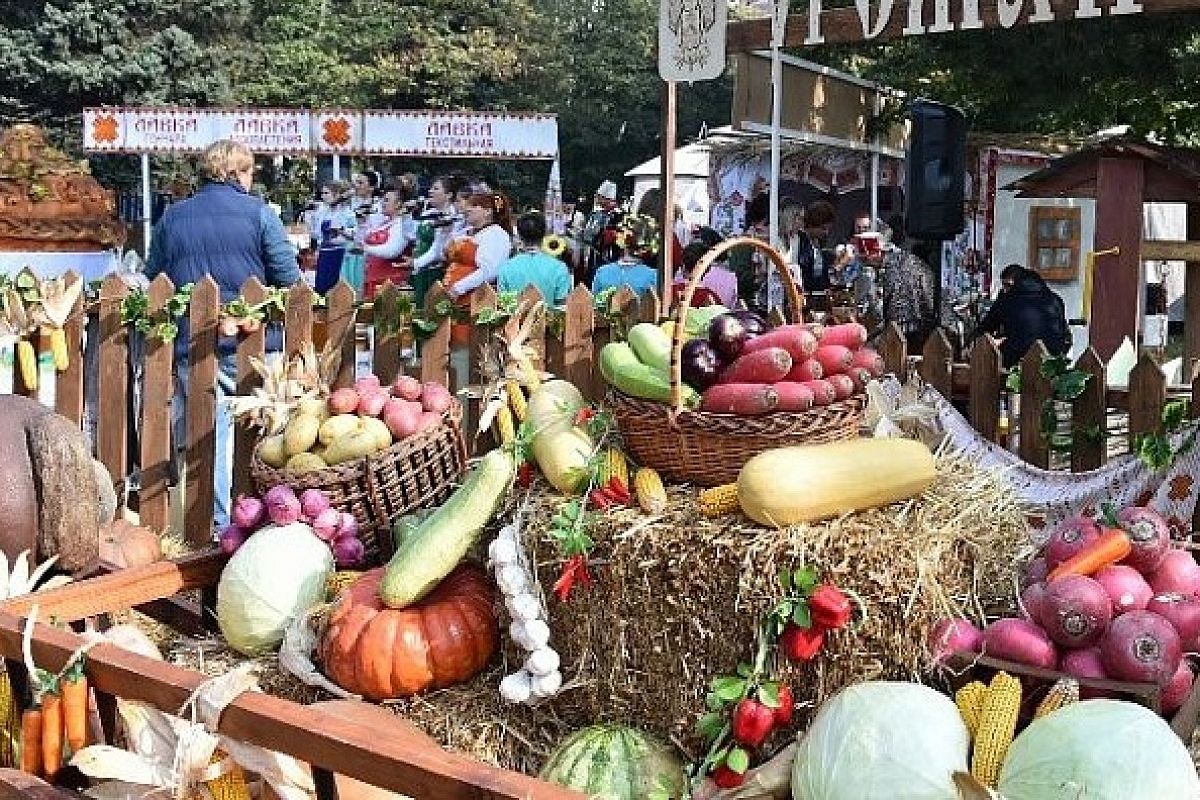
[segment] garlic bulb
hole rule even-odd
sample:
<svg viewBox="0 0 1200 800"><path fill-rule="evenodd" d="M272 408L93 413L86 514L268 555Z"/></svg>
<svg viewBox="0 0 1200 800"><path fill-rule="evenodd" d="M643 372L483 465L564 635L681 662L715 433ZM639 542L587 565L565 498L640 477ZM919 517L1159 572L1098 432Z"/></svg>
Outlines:
<svg viewBox="0 0 1200 800"><path fill-rule="evenodd" d="M502 593L506 596L514 596L528 589L528 577L524 569L515 563L499 568L496 574L496 582Z"/></svg>
<svg viewBox="0 0 1200 800"><path fill-rule="evenodd" d="M555 671L547 675L539 676L534 676L531 681L532 694L537 697L542 698L550 697L556 694L562 688L562 676L560 672Z"/></svg>
<svg viewBox="0 0 1200 800"><path fill-rule="evenodd" d="M489 546L488 552L489 558L494 565L501 566L516 564L519 558L518 546L514 540L507 538L496 538Z"/></svg>
<svg viewBox="0 0 1200 800"><path fill-rule="evenodd" d="M503 526L498 533L498 538L503 539L510 540L515 543L519 543L519 530L515 524L510 523L510 524Z"/></svg>
<svg viewBox="0 0 1200 800"><path fill-rule="evenodd" d="M523 669L507 676L500 682L499 689L501 695L504 700L511 703L525 703L530 699L532 690L532 682L530 674Z"/></svg>
<svg viewBox="0 0 1200 800"><path fill-rule="evenodd" d="M555 650L549 647L545 647L531 652L525 663L525 669L534 676L545 676L558 671L560 664L560 656Z"/></svg>
<svg viewBox="0 0 1200 800"><path fill-rule="evenodd" d="M524 648L530 652L536 650L546 647L549 641L550 632L548 624L544 620L540 619L529 620L524 622L524 632L532 646Z"/></svg>
<svg viewBox="0 0 1200 800"><path fill-rule="evenodd" d="M506 608L513 619L526 621L536 619L541 616L541 606L536 596L527 591L505 598L505 604Z"/></svg>

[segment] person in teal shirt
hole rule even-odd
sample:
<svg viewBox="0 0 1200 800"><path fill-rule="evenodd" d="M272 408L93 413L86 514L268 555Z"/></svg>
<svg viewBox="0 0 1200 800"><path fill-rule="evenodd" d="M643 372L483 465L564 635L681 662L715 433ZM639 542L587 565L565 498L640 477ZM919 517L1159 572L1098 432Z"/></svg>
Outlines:
<svg viewBox="0 0 1200 800"><path fill-rule="evenodd" d="M540 212L529 212L519 218L516 228L521 244L519 251L501 265L498 280L498 291L519 293L530 285L536 286L547 304L556 307L562 306L572 288L572 278L565 264L542 250L541 245L547 230L545 218Z"/></svg>
<svg viewBox="0 0 1200 800"><path fill-rule="evenodd" d="M652 223L635 215L628 215L618 226L617 242L623 253L619 260L600 267L594 275L591 289L594 296L604 291L627 285L638 295L643 295L658 287L658 271L649 266L638 256L652 240L653 232Z"/></svg>

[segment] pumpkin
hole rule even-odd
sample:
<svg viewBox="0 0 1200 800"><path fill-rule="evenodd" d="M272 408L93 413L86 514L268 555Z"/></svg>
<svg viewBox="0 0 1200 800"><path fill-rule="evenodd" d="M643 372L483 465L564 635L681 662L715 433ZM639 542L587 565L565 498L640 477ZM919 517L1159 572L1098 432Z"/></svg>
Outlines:
<svg viewBox="0 0 1200 800"><path fill-rule="evenodd" d="M485 573L477 566L463 563L454 570L422 600L401 610L388 609L378 596L384 568L371 569L345 591L332 610L319 650L326 674L342 688L376 701L407 696L460 683L474 676L487 664L499 646L498 622L493 610L495 592Z"/></svg>
<svg viewBox="0 0 1200 800"><path fill-rule="evenodd" d="M120 568L144 566L159 561L163 555L159 536L153 531L146 527L135 525L124 519L117 519L100 529L99 559Z"/></svg>
<svg viewBox="0 0 1200 800"><path fill-rule="evenodd" d="M665 790L670 797L685 796L686 778L682 763L673 751L649 735L635 728L618 724L601 724L585 728L569 736L550 756L539 776L543 780L586 793L593 800L644 800L655 792Z"/></svg>

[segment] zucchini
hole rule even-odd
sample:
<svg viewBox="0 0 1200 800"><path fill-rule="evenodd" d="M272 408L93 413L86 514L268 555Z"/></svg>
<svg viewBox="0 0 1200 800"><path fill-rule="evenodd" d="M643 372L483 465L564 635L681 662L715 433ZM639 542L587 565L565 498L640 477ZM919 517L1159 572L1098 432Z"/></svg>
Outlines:
<svg viewBox="0 0 1200 800"><path fill-rule="evenodd" d="M628 396L666 403L671 402L671 393L670 382L665 375L641 362L627 343L611 342L602 348L600 356L600 366L601 374L609 384ZM685 407L692 408L696 407L699 398L694 389L685 385L682 388Z"/></svg>
<svg viewBox="0 0 1200 800"><path fill-rule="evenodd" d="M729 313L729 309L721 305L712 305L698 308L690 308L685 319L685 334L688 339L701 338L708 338L708 331L713 319L725 313Z"/></svg>
<svg viewBox="0 0 1200 800"><path fill-rule="evenodd" d="M496 513L515 475L515 464L512 455L503 449L495 449L484 456L448 500L406 536L385 568L379 591L380 599L390 608L406 608L421 600L448 576L477 541L484 527Z"/></svg>
<svg viewBox="0 0 1200 800"><path fill-rule="evenodd" d="M640 362L655 369L664 375L668 374L672 342L669 336L658 326L651 323L638 323L631 328L628 334L628 342Z"/></svg>
<svg viewBox="0 0 1200 800"><path fill-rule="evenodd" d="M436 509L421 509L398 518L393 524L392 528L394 547L399 548L402 544L413 532L417 530L424 521L436 511Z"/></svg>

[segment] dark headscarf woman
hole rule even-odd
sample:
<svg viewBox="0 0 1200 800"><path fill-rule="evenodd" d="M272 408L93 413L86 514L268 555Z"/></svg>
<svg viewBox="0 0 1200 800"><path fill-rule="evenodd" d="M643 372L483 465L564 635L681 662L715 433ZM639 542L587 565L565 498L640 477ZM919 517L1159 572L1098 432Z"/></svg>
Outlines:
<svg viewBox="0 0 1200 800"><path fill-rule="evenodd" d="M979 325L978 333L988 333L999 339L1004 367L1010 368L1016 365L1037 340L1041 340L1052 355L1065 355L1071 348L1071 334L1066 320L1064 303L1060 296L1052 290L1038 273L1016 264L1010 264L1001 273L1001 292Z"/></svg>

